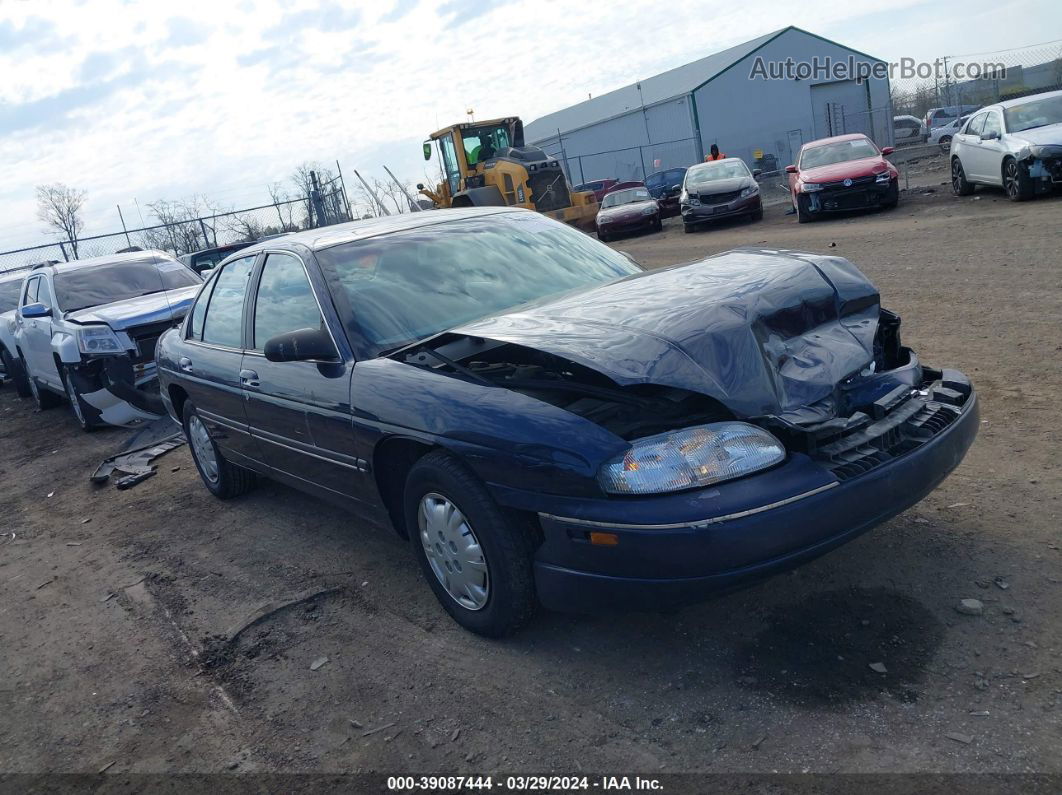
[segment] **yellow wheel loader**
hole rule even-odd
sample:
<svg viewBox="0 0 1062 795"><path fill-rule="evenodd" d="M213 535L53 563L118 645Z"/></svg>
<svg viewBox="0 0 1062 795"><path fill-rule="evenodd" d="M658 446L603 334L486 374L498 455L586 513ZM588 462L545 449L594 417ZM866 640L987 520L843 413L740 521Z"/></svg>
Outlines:
<svg viewBox="0 0 1062 795"><path fill-rule="evenodd" d="M518 117L500 119L451 125L432 134L423 146L424 160L430 160L436 147L440 158L443 181L432 190L419 183L418 190L441 208L479 206L516 206L538 211L557 220L585 228L592 228L599 208L593 192L572 192L558 160L547 155L541 148L524 145L523 124Z"/></svg>

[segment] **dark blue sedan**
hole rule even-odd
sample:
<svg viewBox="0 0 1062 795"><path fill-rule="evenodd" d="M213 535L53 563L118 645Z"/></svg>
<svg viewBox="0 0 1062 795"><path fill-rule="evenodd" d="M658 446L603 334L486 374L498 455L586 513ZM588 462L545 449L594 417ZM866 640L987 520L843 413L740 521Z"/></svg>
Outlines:
<svg viewBox="0 0 1062 795"><path fill-rule="evenodd" d="M686 265L650 271L578 231L523 209L485 208L421 213L314 230L254 245L229 257L211 274L183 325L160 338L157 354L163 400L184 429L206 488L220 498L236 497L265 475L369 515L383 514L408 540L441 604L462 625L483 635L502 636L526 622L538 605L571 611L672 607L787 569L848 541L920 500L959 464L978 430L977 399L968 379L958 371L926 367L900 339L900 318L881 307L875 287L845 259L790 251L740 249Z"/></svg>

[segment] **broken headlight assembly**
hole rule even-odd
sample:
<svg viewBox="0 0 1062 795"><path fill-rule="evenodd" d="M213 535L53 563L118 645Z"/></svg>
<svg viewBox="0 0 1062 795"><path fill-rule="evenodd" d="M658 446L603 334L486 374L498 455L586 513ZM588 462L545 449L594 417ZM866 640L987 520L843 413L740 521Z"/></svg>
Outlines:
<svg viewBox="0 0 1062 795"><path fill-rule="evenodd" d="M753 195L759 192L759 188L758 185L754 185L745 188L741 191L740 198L745 198Z"/></svg>
<svg viewBox="0 0 1062 795"><path fill-rule="evenodd" d="M875 175L875 182L878 184L883 184L887 183L891 181L891 176L890 171L885 171Z"/></svg>
<svg viewBox="0 0 1062 795"><path fill-rule="evenodd" d="M703 486L736 478L771 467L785 459L785 448L771 433L747 423L729 421L709 424L654 435L634 441L630 449L606 463L598 474L599 484L608 494L656 494Z"/></svg>
<svg viewBox="0 0 1062 795"><path fill-rule="evenodd" d="M111 328L104 326L87 326L77 330L76 335L80 352L89 355L112 355L125 353L125 349Z"/></svg>

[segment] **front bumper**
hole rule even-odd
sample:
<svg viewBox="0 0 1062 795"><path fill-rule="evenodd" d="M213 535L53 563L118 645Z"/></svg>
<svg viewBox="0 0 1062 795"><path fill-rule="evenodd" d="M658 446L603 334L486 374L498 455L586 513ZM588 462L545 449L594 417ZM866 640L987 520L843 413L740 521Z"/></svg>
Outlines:
<svg viewBox="0 0 1062 795"><path fill-rule="evenodd" d="M539 599L550 609L577 612L595 612L612 609L649 609L673 607L700 600L711 594L737 588L818 557L905 510L926 496L961 462L979 428L977 395L971 391L957 419L916 449L858 476L841 480L804 454L793 454L778 468L718 486L680 494L617 500L558 499L556 512L539 514L545 540L537 552L534 570ZM615 546L599 546L589 543L590 531L614 533L619 541Z"/></svg>
<svg viewBox="0 0 1062 795"><path fill-rule="evenodd" d="M751 196L734 200L724 204L714 205L698 204L700 205L682 204L681 213L684 223L693 224L745 215L760 210L762 206L760 193Z"/></svg>
<svg viewBox="0 0 1062 795"><path fill-rule="evenodd" d="M641 216L636 220L624 222L617 222L597 223L597 229L598 234L614 235L630 233L654 229L660 221L660 214L649 215Z"/></svg>
<svg viewBox="0 0 1062 795"><path fill-rule="evenodd" d="M71 370L75 385L82 399L103 423L124 427L137 420L152 420L164 413L165 408L159 393L157 376L154 362L135 364L129 356L113 356L90 360Z"/></svg>
<svg viewBox="0 0 1062 795"><path fill-rule="evenodd" d="M814 214L826 212L841 212L879 207L893 200L898 189L897 178L885 183L854 184L849 187L827 187L822 190L806 193L809 211Z"/></svg>

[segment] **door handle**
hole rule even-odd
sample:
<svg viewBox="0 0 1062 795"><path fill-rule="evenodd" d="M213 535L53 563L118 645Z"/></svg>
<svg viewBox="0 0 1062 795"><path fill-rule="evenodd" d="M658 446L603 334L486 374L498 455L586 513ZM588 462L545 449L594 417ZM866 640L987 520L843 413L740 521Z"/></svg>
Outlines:
<svg viewBox="0 0 1062 795"><path fill-rule="evenodd" d="M190 373L193 372L193 368L191 360L187 357L181 357L179 359L178 364L181 371Z"/></svg>
<svg viewBox="0 0 1062 795"><path fill-rule="evenodd" d="M250 387L260 387L259 375L254 371L245 369L240 371L240 376L241 384Z"/></svg>

